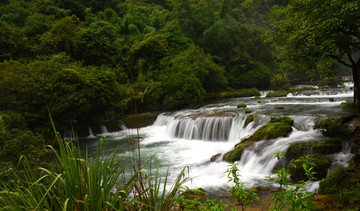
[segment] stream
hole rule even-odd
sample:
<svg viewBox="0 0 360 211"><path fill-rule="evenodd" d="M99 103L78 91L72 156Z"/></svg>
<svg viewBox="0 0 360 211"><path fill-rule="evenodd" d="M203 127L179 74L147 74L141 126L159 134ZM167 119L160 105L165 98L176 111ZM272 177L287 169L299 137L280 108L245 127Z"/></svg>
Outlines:
<svg viewBox="0 0 360 211"><path fill-rule="evenodd" d="M299 142L306 142L325 138L320 131L313 129L315 121L320 118L337 117L346 113L341 109L340 104L353 98L352 83L346 83L344 88L321 89L317 88L314 90L291 94L286 97L264 98L269 91L263 91L260 100L253 97L239 98L233 98L214 101L198 109L187 109L174 112L168 112L160 114L154 124L150 126L137 129L126 129L109 133L105 126L102 134L93 135L89 127L89 137L80 140L81 150L95 151L100 137L106 137L107 143L107 149L110 154L117 147L118 156L129 157L129 149L127 140L139 136L142 163L146 162L153 155L151 163L153 169L160 163L160 171L163 176L169 167L169 180L174 181L181 169L185 166L189 166L191 180L186 185L190 188L196 188L201 187L206 190L214 190L225 189L233 185L228 182L227 174L223 173L229 168L229 163L222 161L222 155L230 150L242 139L249 136L269 121L271 117L288 116L294 120L293 131L289 136L267 141L261 141L250 147L243 154L240 161L236 162L240 170L241 180L247 187L266 186L273 186L266 177L273 176L278 161L273 158L274 153L280 150L285 152L291 144ZM333 165L347 166L347 163L351 157L348 147L344 146L341 153L330 155ZM244 128L245 120L250 112L260 115ZM319 183L309 183L308 190L316 192ZM239 103L245 103L247 108L236 108ZM280 105L283 109L277 109Z"/></svg>

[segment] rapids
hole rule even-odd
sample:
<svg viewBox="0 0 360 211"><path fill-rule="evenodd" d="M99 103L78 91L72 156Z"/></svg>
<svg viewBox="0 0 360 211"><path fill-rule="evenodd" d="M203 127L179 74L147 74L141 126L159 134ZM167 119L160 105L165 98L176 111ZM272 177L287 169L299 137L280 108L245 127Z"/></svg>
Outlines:
<svg viewBox="0 0 360 211"><path fill-rule="evenodd" d="M294 94L290 94L286 97L265 98L266 92L262 92L262 96L259 100L253 97L224 99L212 102L198 109L187 109L174 112L161 113L153 125L135 130L126 128L121 131L109 133L106 128L102 128L103 134L98 133L96 137L105 136L108 142L109 153L117 147L120 156L128 157L129 153L126 139L139 135L140 139L141 155L143 162L154 156L152 162L160 164L163 174L169 167L170 171L169 179L174 180L181 169L185 166L190 166L190 176L193 180L186 185L190 188L219 189L229 187L227 176L224 172L227 170L229 163L222 161L222 155L230 150L242 139L251 135L260 127L268 122L270 118L284 115L288 116L294 120L293 131L289 136L267 141L260 141L246 150L238 163L242 181L247 187L262 186L273 186L265 177L274 174L274 170L277 166L278 160L272 159L274 153L280 150L285 151L293 143L324 139L323 135L318 131L313 129L314 122L319 118L342 116L344 112L340 107L341 103L353 98L352 84L346 84L345 88L325 89L315 89L314 91ZM344 145L343 152L328 156L332 159L334 165L346 166L351 155ZM80 142L82 149L95 150L97 146L98 141L89 127L89 137ZM247 110L260 115L245 127L245 119L249 114ZM316 191L317 184L310 183L309 190ZM236 108L239 103L245 103L247 108ZM281 105L284 109L276 109Z"/></svg>

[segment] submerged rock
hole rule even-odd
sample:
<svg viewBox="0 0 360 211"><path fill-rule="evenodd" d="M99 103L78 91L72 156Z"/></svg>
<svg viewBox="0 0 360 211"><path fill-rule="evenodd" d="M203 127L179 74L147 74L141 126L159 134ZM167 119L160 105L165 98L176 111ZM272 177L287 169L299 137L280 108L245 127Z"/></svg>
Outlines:
<svg viewBox="0 0 360 211"><path fill-rule="evenodd" d="M233 162L239 160L244 150L245 149L254 143L258 141L265 140L275 139L279 137L285 137L292 131L292 127L293 121L292 119L286 116L282 116L284 117L273 118L265 125L263 126L259 129L251 136L250 137L243 140L239 143L235 145L234 149L224 154L223 159L224 160L229 162Z"/></svg>

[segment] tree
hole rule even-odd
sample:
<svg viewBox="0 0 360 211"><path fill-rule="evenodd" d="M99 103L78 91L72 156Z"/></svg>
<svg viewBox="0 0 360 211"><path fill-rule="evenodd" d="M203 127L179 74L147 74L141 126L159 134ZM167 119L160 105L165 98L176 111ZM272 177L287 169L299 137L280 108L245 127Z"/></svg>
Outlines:
<svg viewBox="0 0 360 211"><path fill-rule="evenodd" d="M352 69L354 84L354 104L356 102L360 111L360 29L360 2L355 0L343 1L345 0L329 0L325 1L319 0L295 0L290 2L286 10L286 18L278 24L275 34L275 41L284 46L284 54L287 59L293 63L295 68L299 70L312 70L316 69L323 74L331 74L335 64L340 64Z"/></svg>

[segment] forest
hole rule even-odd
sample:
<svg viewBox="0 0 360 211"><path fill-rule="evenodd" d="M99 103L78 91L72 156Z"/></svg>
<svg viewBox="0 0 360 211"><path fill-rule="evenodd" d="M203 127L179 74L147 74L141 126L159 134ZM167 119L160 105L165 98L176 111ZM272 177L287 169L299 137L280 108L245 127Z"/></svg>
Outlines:
<svg viewBox="0 0 360 211"><path fill-rule="evenodd" d="M39 149L41 142L51 140L53 136L49 121L49 111L53 117L59 131L67 130L72 121L84 122L99 119L114 120L133 113L132 103L136 103L138 113L150 111L163 111L200 106L212 93L246 88L269 89L273 75L281 75L285 73L276 56L276 48L270 43L265 41L272 24L282 18L287 2L278 0L236 1L219 0L185 1L113 0L103 1L41 0L10 0L1 2L0 13L0 72L0 104L4 133L1 138L2 148L19 155L30 149ZM18 160L5 153L1 155L1 161L14 164ZM19 149L10 150L8 145L13 145ZM27 141L29 137L39 141ZM8 132L16 128L17 132ZM24 133L20 138L17 133Z"/></svg>
<svg viewBox="0 0 360 211"><path fill-rule="evenodd" d="M290 89L289 85L319 80L320 74L330 81L339 75L351 75L354 80L354 102L360 102L360 59L360 5L358 1L330 0L326 2L315 0L305 1L297 0L72 0L2 0L0 4L0 178L8 181L11 177L10 168L16 169L20 155L26 155L31 166L50 166L49 161L57 160L51 150L44 147L49 144L58 148L49 117L50 113L58 131L68 130L73 122L87 122L100 119L111 121L123 118L127 115L136 113L172 111L185 108L197 108L222 93L231 93L249 90ZM19 168L19 172L24 173L24 168ZM315 13L312 8L319 8Z"/></svg>

